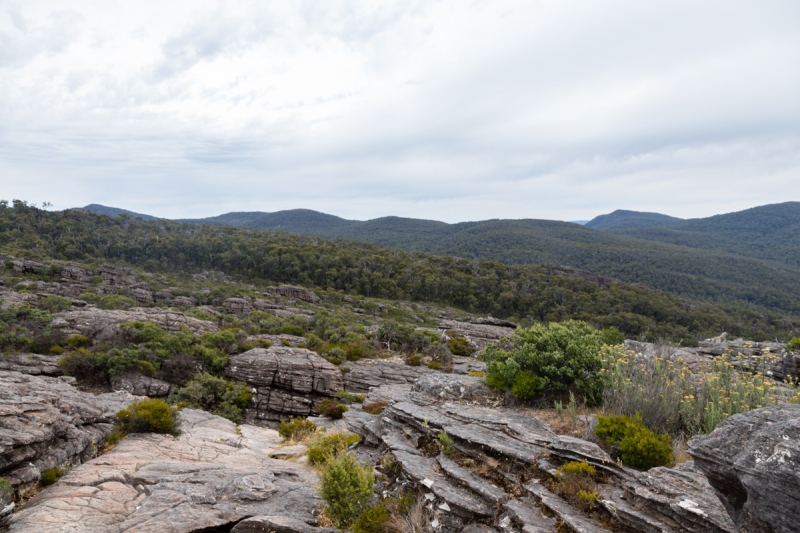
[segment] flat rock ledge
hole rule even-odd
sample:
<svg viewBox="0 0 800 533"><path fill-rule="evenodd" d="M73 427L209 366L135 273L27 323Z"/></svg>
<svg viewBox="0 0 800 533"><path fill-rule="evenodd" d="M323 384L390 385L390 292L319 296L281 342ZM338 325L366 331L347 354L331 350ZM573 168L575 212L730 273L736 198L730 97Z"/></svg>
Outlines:
<svg viewBox="0 0 800 533"><path fill-rule="evenodd" d="M103 394L96 396L81 391L71 386L63 379L28 375L17 372L0 372L0 477L8 478L17 493L24 494L37 485L42 471L53 468L65 468L77 465L96 456L97 449L112 429L112 419L117 412L139 398L125 392Z"/></svg>
<svg viewBox="0 0 800 533"><path fill-rule="evenodd" d="M227 420L201 411L182 410L181 435L177 437L151 434L131 435L108 453L74 469L53 486L39 493L19 508L8 520L9 532L73 533L184 533L212 531L304 533L319 532L314 514L319 508L316 474L299 465L270 458L269 453L279 446L281 440L276 431L247 425L237 426Z"/></svg>

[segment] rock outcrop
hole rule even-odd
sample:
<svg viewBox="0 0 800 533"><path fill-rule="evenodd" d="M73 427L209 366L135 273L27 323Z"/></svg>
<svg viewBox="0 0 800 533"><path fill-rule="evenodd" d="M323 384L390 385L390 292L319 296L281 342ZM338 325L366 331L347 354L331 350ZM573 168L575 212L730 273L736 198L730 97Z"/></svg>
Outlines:
<svg viewBox="0 0 800 533"><path fill-rule="evenodd" d="M111 431L113 418L116 413L138 398L126 393L112 393L95 396L78 390L59 378L33 376L14 372L0 372L0 477L8 478L17 493L25 493L36 485L42 471L53 468L64 468L79 464L93 457L99 445Z"/></svg>
<svg viewBox="0 0 800 533"><path fill-rule="evenodd" d="M57 365L60 356L47 354L19 353L12 353L6 354L0 353L0 371L16 371L24 374L52 376L59 376L64 373Z"/></svg>
<svg viewBox="0 0 800 533"><path fill-rule="evenodd" d="M126 322L138 321L153 322L165 330L174 332L179 331L185 326L194 334L198 335L219 330L217 325L212 322L187 316L186 314L168 309L156 308L133 308L129 310L107 310L91 307L79 309L74 309L59 313L55 317L52 323L53 327L58 328L69 334L81 334L97 341L109 340L115 336L121 323Z"/></svg>
<svg viewBox="0 0 800 533"><path fill-rule="evenodd" d="M220 531L270 531L313 533L318 531L314 514L320 507L315 473L300 465L270 458L269 453L279 445L281 440L276 431L244 425L237 427L229 421L201 411L185 410L181 414L181 433L179 437L151 434L130 435L107 454L73 469L55 485L38 494L11 516L8 524L10 532L69 533L180 533Z"/></svg>
<svg viewBox="0 0 800 533"><path fill-rule="evenodd" d="M513 333L516 326L510 322L499 320L488 318L490 319L477 319L471 322L465 322L453 320L444 320L439 324L439 328L450 338L459 337L464 337L471 343L476 350L480 350L488 344L497 342L501 339L509 337Z"/></svg>
<svg viewBox="0 0 800 533"><path fill-rule="evenodd" d="M167 382L134 372L129 371L115 376L111 378L111 388L115 391L123 391L138 396L144 396L160 398L166 397L176 389L176 386Z"/></svg>
<svg viewBox="0 0 800 533"><path fill-rule="evenodd" d="M703 471L741 531L780 532L798 531L798 518L800 511L800 405L785 404L734 415L722 422L708 435L695 437L689 441L689 451L699 469Z"/></svg>
<svg viewBox="0 0 800 533"><path fill-rule="evenodd" d="M273 346L267 349L256 348L230 358L226 373L232 379L244 382L253 387L254 393L250 408L246 411L245 416L248 421L263 422L283 420L295 416L307 416L311 414L322 399L333 397L336 392L344 388L341 370L310 350L280 346Z"/></svg>
<svg viewBox="0 0 800 533"><path fill-rule="evenodd" d="M314 292L301 287L284 285L279 287L267 287L263 292L274 295L297 299L315 304L320 302L321 300Z"/></svg>

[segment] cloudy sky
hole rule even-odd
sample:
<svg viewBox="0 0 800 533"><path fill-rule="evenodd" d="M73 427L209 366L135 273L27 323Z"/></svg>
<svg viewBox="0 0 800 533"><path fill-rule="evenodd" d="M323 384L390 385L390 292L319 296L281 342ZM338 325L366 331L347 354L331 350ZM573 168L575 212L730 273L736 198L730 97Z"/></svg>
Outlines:
<svg viewBox="0 0 800 533"><path fill-rule="evenodd" d="M304 207L357 219L394 215L454 221L500 218L586 219L619 208L697 217L800 198L800 2L791 1L504 1L205 1L0 1L0 198L53 203L56 209L99 203L165 217L203 217L230 211L268 211Z"/></svg>

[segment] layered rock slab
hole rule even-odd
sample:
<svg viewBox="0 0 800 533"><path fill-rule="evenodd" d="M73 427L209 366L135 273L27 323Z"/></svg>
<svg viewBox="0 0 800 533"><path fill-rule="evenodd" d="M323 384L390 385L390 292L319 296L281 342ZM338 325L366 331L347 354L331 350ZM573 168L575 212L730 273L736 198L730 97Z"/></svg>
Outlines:
<svg viewBox="0 0 800 533"><path fill-rule="evenodd" d="M273 517L274 521L297 526L305 523L311 531L316 523L313 513L319 508L316 475L302 466L270 458L269 453L280 445L281 440L276 431L245 425L237 427L229 421L202 411L184 410L181 414L181 435L177 438L165 435L143 434L131 435L107 454L74 469L55 485L38 494L12 515L8 524L10 532L75 533L188 533L218 527L231 526L251 517Z"/></svg>
<svg viewBox="0 0 800 533"><path fill-rule="evenodd" d="M254 394L250 407L246 410L245 417L248 421L276 421L295 416L309 416L323 399L333 397L336 392L344 388L344 383L340 369L310 350L280 346L273 346L267 349L256 348L230 358L226 373L232 379L245 382L253 387Z"/></svg>
<svg viewBox="0 0 800 533"><path fill-rule="evenodd" d="M196 335L217 331L218 327L213 322L197 319L178 312L167 309L155 308L133 308L129 310L107 310L91 307L86 307L58 313L53 321L52 326L64 330L69 333L81 334L98 341L109 340L115 336L121 323L137 321L151 322L168 331L176 332L185 327Z"/></svg>
<svg viewBox="0 0 800 533"><path fill-rule="evenodd" d="M75 465L92 458L96 454L97 448L111 431L113 417L117 412L139 398L123 392L104 394L96 396L78 390L61 379L28 375L15 372L0 372L0 477L8 478L16 491L23 493L36 485L42 471L53 468L62 468Z"/></svg>
<svg viewBox="0 0 800 533"><path fill-rule="evenodd" d="M797 518L800 514L800 405L785 404L734 415L722 422L708 435L695 437L689 441L689 453L694 457L696 466L704 473L740 531L787 532L798 530Z"/></svg>

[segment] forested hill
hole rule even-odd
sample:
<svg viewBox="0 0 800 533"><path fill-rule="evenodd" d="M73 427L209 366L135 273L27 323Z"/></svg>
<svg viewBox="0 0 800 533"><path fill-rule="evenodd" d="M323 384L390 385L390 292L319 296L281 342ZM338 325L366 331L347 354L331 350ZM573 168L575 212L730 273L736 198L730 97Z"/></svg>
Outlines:
<svg viewBox="0 0 800 533"><path fill-rule="evenodd" d="M567 269L528 265L509 266L501 263L415 253L354 242L330 241L275 232L210 225L188 225L163 220L145 221L128 217L113 218L75 210L49 213L15 201L12 207L0 202L0 252L46 262L55 260L126 264L152 271L168 271L186 274L207 270L217 270L257 284L290 283L360 294L371 297L439 302L477 313L528 320L559 321L570 318L583 319L602 327L616 326L630 338L656 339L661 337L690 342L726 331L733 335L760 340L793 337L800 326L798 318L741 305L737 306L693 302L680 297ZM58 265L42 270L41 277L58 276Z"/></svg>
<svg viewBox="0 0 800 533"><path fill-rule="evenodd" d="M685 246L705 250L719 251L742 256L782 263L800 268L800 202L787 202L785 203L762 206L738 212L697 219L676 222L663 227L637 228L609 228L608 231L616 235Z"/></svg>
<svg viewBox="0 0 800 533"><path fill-rule="evenodd" d="M644 228L666 226L683 221L682 219L657 213L643 212L623 210L617 210L609 214L599 216L587 222L584 226L598 230L625 229Z"/></svg>

